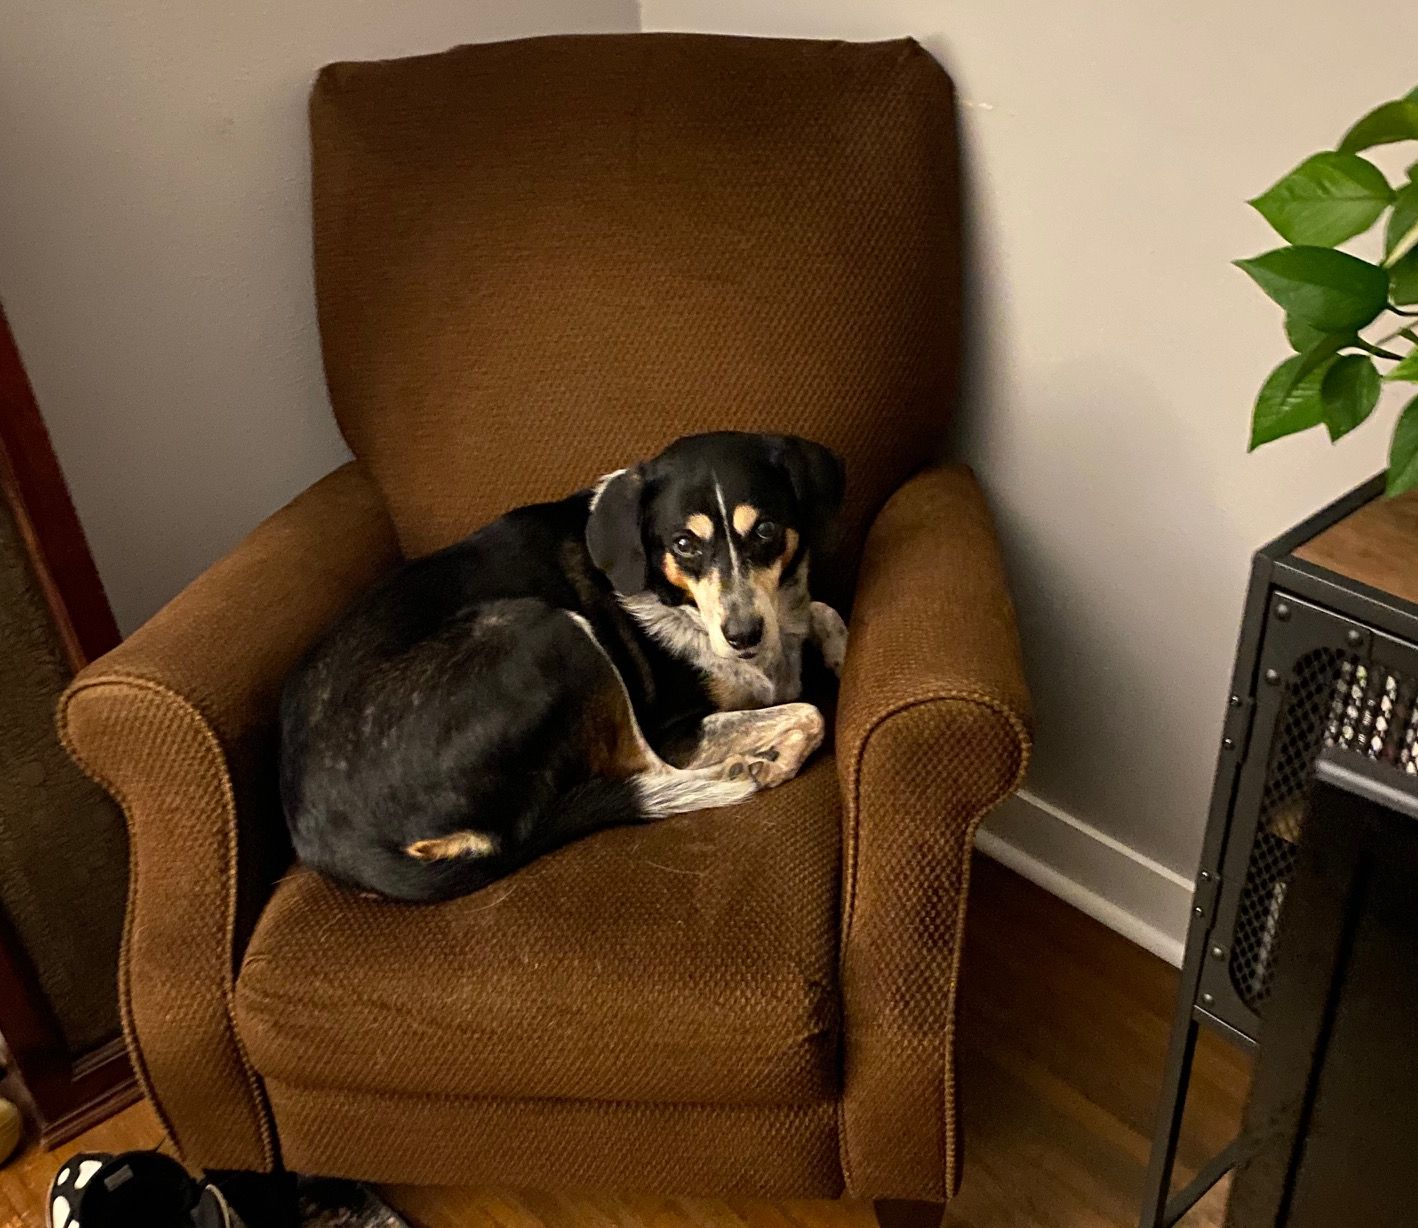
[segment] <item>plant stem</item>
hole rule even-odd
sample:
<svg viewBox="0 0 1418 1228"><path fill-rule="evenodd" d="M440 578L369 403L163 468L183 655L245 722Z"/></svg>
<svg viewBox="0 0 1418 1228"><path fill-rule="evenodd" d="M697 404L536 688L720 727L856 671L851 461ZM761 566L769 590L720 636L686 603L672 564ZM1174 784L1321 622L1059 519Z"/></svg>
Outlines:
<svg viewBox="0 0 1418 1228"><path fill-rule="evenodd" d="M1381 344L1370 343L1359 337L1352 344L1372 355L1386 359L1397 360L1402 356L1389 350L1381 348ZM1392 338L1384 338L1385 341Z"/></svg>
<svg viewBox="0 0 1418 1228"><path fill-rule="evenodd" d="M1391 333L1379 338L1374 345L1380 347L1397 338L1404 337L1410 340L1418 340L1418 335L1413 332L1413 325L1404 324ZM1361 341L1361 344L1368 348L1368 344Z"/></svg>

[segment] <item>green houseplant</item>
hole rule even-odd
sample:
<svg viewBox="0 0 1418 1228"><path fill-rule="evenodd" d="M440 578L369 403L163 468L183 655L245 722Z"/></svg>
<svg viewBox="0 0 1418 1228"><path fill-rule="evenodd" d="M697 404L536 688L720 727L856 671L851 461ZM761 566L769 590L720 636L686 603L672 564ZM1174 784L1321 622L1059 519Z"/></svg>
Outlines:
<svg viewBox="0 0 1418 1228"><path fill-rule="evenodd" d="M1409 166L1402 182L1395 186L1373 162L1359 155L1379 145L1418 141L1418 87L1404 97L1376 107L1351 127L1335 149L1312 155L1250 203L1289 244L1237 263L1286 313L1285 332L1294 353L1279 364L1262 386L1253 411L1250 448L1322 424L1335 441L1362 423L1374 412L1385 382L1418 384L1418 161ZM1390 447L1387 490L1390 495L1418 486L1418 398L1416 394L1399 412ZM1382 220L1382 256L1371 262L1337 248L1374 227Z"/></svg>

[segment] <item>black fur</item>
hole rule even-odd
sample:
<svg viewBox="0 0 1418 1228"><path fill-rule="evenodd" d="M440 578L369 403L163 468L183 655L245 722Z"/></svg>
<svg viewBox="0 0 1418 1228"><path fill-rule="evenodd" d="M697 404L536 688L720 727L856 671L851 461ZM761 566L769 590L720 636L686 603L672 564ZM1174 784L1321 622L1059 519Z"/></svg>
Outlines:
<svg viewBox="0 0 1418 1228"><path fill-rule="evenodd" d="M816 514L804 522L809 549L826 547L824 532L832 526L841 507L845 491L845 471L842 461L837 455L821 445L798 437L777 435L767 437L769 455L787 474L798 506L813 508Z"/></svg>
<svg viewBox="0 0 1418 1228"><path fill-rule="evenodd" d="M644 495L644 477L642 468L637 466L610 477L591 510L585 534L589 555L596 566L603 571L617 590L627 594L641 592L648 584L646 553L641 530L641 508Z"/></svg>
<svg viewBox="0 0 1418 1228"><path fill-rule="evenodd" d="M818 540L841 494L841 465L824 448L783 437L723 433L680 440L658 458L626 472L606 486L592 513L590 489L554 502L519 508L447 549L404 565L346 612L290 675L281 703L280 788L296 850L306 863L347 884L401 900L438 900L475 890L557 846L602 827L641 820L631 784L591 774L582 734L593 708L623 681L646 739L659 750L689 735L713 705L698 668L664 650L624 611L615 594L653 591L668 605L687 599L652 563L680 524L686 494L713 474L808 540ZM471 829L497 837L496 855L421 862L403 851L415 841ZM605 655L564 612L577 612L590 622ZM788 566L800 566L806 545Z"/></svg>

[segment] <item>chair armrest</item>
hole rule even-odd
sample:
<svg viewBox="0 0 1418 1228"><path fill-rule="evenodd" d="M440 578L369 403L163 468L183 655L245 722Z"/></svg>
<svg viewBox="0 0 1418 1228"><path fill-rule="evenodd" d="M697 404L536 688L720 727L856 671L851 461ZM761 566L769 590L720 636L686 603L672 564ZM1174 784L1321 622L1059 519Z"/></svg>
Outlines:
<svg viewBox="0 0 1418 1228"><path fill-rule="evenodd" d="M837 754L844 804L842 958L846 1062L840 1141L847 1191L854 1196L942 1201L959 1186L959 1137L954 1108L953 1042L954 1012L972 839L980 819L1019 785L1030 750L1029 705L1014 617L988 509L973 475L963 466L928 470L902 486L868 531L853 612L838 709Z"/></svg>
<svg viewBox="0 0 1418 1228"><path fill-rule="evenodd" d="M340 610L399 559L394 532L381 499L356 463L330 474L269 519L123 643L79 673L60 700L59 733L74 760L121 804L130 836L130 884L118 989L127 1043L144 1090L188 1164L204 1168L268 1170L278 1161L264 1090L245 1058L230 1012L235 975L251 926L291 855L277 796L274 750L279 693L287 671Z"/></svg>

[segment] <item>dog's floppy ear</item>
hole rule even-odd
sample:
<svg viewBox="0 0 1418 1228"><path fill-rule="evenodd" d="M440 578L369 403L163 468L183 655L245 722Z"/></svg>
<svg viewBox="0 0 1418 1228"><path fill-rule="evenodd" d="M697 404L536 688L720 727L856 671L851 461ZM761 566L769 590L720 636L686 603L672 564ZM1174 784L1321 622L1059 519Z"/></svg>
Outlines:
<svg viewBox="0 0 1418 1228"><path fill-rule="evenodd" d="M830 527L841 507L845 489L845 465L836 454L822 445L799 437L782 435L770 437L774 458L785 469L800 508L814 512L823 530Z"/></svg>
<svg viewBox="0 0 1418 1228"><path fill-rule="evenodd" d="M643 591L649 586L646 561L641 532L641 514L644 479L639 466L611 475L593 497L585 538L592 561L610 579L617 592L630 596Z"/></svg>

